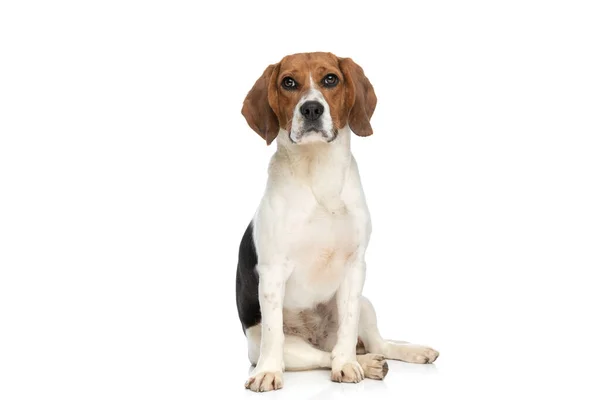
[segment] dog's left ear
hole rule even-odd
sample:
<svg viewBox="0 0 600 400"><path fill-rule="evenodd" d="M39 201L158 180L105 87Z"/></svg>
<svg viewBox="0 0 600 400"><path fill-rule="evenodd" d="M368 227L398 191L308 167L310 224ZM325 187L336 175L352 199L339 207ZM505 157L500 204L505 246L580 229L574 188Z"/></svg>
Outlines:
<svg viewBox="0 0 600 400"><path fill-rule="evenodd" d="M350 58L340 58L339 61L340 68L344 76L346 84L346 103L349 110L348 122L351 130L358 136L370 136L373 132L370 122L371 117L373 114L376 106L377 100L373 87L368 79L365 75L363 69Z"/></svg>
<svg viewBox="0 0 600 400"><path fill-rule="evenodd" d="M279 130L279 121L271 105L277 106L277 94L275 82L273 82L277 77L279 70L279 64L272 64L267 67L260 78L256 81L254 85L248 93L243 103L242 113L250 127L264 139L265 139L268 145L273 141L278 134Z"/></svg>

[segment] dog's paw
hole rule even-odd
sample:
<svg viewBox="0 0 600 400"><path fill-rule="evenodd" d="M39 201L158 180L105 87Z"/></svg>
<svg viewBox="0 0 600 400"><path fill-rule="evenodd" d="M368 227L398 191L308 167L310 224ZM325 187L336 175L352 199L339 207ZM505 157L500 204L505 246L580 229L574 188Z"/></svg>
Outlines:
<svg viewBox="0 0 600 400"><path fill-rule="evenodd" d="M381 380L387 375L388 371L388 365L383 355L373 354L366 354L362 355L358 355L357 358L358 363L360 364L364 372L364 377L371 379Z"/></svg>
<svg viewBox="0 0 600 400"><path fill-rule="evenodd" d="M249 389L255 392L264 392L281 389L283 386L282 372L278 371L273 372L256 372L246 381L245 385L246 389Z"/></svg>
<svg viewBox="0 0 600 400"><path fill-rule="evenodd" d="M352 361L344 364L340 367L332 368L331 376L331 380L335 382L357 383L363 380L365 376L365 374L360 364L356 361Z"/></svg>
<svg viewBox="0 0 600 400"><path fill-rule="evenodd" d="M403 358L400 360L412 363L425 364L432 363L439 357L439 352L431 348L425 346L413 344L404 344L402 348Z"/></svg>

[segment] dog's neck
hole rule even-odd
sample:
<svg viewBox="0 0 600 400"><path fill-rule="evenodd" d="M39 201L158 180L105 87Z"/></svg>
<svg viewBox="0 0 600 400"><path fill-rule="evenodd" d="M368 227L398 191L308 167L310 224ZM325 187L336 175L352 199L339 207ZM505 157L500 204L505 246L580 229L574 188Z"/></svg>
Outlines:
<svg viewBox="0 0 600 400"><path fill-rule="evenodd" d="M350 148L350 131L347 127L339 130L336 139L329 143L321 142L306 144L298 144L292 143L287 132L283 131L278 135L275 159L285 165L289 173L290 184L297 184L305 186L309 186L318 203L333 213L340 212L344 207L341 195L351 163L352 156Z"/></svg>

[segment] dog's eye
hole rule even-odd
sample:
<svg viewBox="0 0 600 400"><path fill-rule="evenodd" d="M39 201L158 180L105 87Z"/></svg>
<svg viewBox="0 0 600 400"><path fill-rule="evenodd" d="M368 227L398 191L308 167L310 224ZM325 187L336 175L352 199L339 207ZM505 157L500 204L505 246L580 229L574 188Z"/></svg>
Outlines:
<svg viewBox="0 0 600 400"><path fill-rule="evenodd" d="M296 89L297 85L296 81L293 78L289 77L285 77L282 82L282 87L287 90L292 90Z"/></svg>
<svg viewBox="0 0 600 400"><path fill-rule="evenodd" d="M336 75L332 74L328 74L323 78L322 82L325 87L332 87L336 86L339 81L339 79Z"/></svg>

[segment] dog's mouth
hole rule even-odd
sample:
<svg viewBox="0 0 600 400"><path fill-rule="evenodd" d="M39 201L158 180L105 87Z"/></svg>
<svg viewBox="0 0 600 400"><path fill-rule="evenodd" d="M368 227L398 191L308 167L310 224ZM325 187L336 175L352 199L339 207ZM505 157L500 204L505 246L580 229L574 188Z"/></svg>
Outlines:
<svg viewBox="0 0 600 400"><path fill-rule="evenodd" d="M329 143L336 139L338 134L337 128L331 131L327 131L319 127L311 126L302 129L296 133L290 132L290 138L293 143L297 144L313 142L324 142Z"/></svg>

